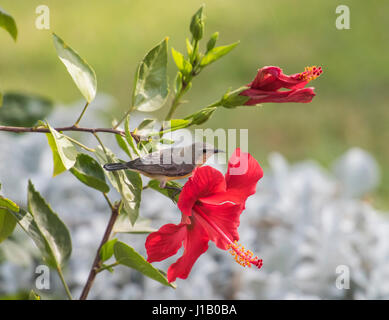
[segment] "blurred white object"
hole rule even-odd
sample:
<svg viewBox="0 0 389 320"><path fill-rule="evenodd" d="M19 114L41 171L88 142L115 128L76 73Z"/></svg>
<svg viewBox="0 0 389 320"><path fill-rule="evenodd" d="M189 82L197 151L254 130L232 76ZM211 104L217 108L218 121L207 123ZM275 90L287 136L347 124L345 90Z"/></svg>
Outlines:
<svg viewBox="0 0 389 320"><path fill-rule="evenodd" d="M379 167L375 159L367 152L359 148L353 148L349 150L337 160L335 162L333 166L333 171L344 189L344 193L349 196L360 197L369 192L373 191L378 186L380 179Z"/></svg>
<svg viewBox="0 0 389 320"><path fill-rule="evenodd" d="M379 172L377 164L371 155L361 149L353 148L335 162L333 175L315 162L310 160L290 165L282 155L274 153L269 156L269 168L264 167L265 175L258 185L256 194L248 199L239 230L242 244L264 260L263 269L245 269L237 264L227 252L218 249L210 242L209 250L198 259L187 280L177 280L177 289L173 290L143 276L139 272L123 267L116 267L114 274L105 271L99 274L90 293L90 299L101 299L389 299L389 215L377 211L359 198L379 185ZM69 227L72 235L73 251L65 276L75 297L79 295L86 280L98 245L109 217L109 210L101 194L81 184L69 172L52 179L52 157L45 137L28 134L18 136L1 133L0 138L0 181L3 185L2 192L22 205L26 200L27 179L31 178L37 188ZM180 212L170 200L151 190L145 190L142 195L141 212L142 217L152 219L152 227L157 228L167 223L180 223ZM0 263L0 293L11 293L33 287L35 265L27 266L24 258L19 264L14 254L14 261ZM56 108L54 118L49 121L58 125L72 123L75 112L69 112L69 108ZM123 235L118 236L145 256L145 235ZM344 266L349 272L349 289L336 287L338 266ZM6 248L6 255L16 251L15 246L19 243L19 251L31 247L32 242L24 237ZM91 111L83 120L84 126L105 126ZM113 135L101 134L102 138L113 151L126 158L117 147ZM63 296L63 290L53 270L53 288L45 294ZM164 270L181 255L180 254L153 265ZM88 135L84 141L90 147L96 147L96 140ZM118 199L118 195L112 191L109 196L114 200ZM84 106L80 103L74 106L79 110Z"/></svg>

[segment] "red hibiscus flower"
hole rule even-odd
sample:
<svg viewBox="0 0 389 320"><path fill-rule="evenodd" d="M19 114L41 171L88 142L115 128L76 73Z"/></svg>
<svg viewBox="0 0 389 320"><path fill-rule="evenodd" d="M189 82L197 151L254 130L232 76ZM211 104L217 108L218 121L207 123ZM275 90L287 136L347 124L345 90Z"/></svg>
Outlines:
<svg viewBox="0 0 389 320"><path fill-rule="evenodd" d="M242 152L237 148L229 160L227 173L224 177L218 170L208 166L198 168L184 186L179 197L178 206L182 213L181 223L177 225L173 224L167 224L163 226L156 232L150 234L145 243L149 262L161 261L177 253L180 248L184 245L184 253L178 260L169 267L167 275L169 283L178 278L186 279L198 257L207 250L209 240L213 241L219 249L229 250L239 264L250 267L252 264L259 268L262 266L262 260L254 257L252 252L237 243L239 239L238 229L240 215L245 208L246 199L256 191L256 184L263 175L262 169L258 163L250 154Z"/></svg>
<svg viewBox="0 0 389 320"><path fill-rule="evenodd" d="M250 98L244 105L252 105L269 102L281 103L286 102L295 102L306 103L311 102L315 95L313 87L304 88L307 83L317 78L322 72L322 68L314 66L312 67L306 67L304 72L287 76L283 73L281 68L273 66L269 66L259 69L256 77L249 85L250 88L239 93ZM279 89L291 89L281 91Z"/></svg>

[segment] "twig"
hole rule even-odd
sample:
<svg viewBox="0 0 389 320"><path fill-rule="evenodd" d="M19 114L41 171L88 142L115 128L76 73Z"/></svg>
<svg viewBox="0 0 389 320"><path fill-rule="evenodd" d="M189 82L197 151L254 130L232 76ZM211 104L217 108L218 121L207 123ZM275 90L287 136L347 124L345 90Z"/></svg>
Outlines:
<svg viewBox="0 0 389 320"><path fill-rule="evenodd" d="M106 228L105 232L98 249L91 269L86 283L84 287L81 295L79 300L86 300L90 290L94 282L95 278L97 274L101 268L102 262L100 256L100 251L102 246L108 241L117 218L118 217L120 204L116 204L112 209L110 219Z"/></svg>
<svg viewBox="0 0 389 320"><path fill-rule="evenodd" d="M61 127L54 128L57 132L64 131L68 131L87 132L92 133L102 132L116 134L120 135L125 137L125 132L121 130L109 128L91 128L71 126ZM25 127L5 126L0 126L0 131L12 132L17 133L33 132L44 133L50 133L50 129L43 127ZM132 137L135 139L139 139L138 135L131 132Z"/></svg>

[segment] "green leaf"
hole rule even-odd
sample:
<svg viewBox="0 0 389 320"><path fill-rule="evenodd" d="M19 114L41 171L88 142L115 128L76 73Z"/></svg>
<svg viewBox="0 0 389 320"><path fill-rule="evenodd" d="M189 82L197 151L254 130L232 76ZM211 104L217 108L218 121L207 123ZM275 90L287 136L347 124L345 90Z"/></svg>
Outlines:
<svg viewBox="0 0 389 320"><path fill-rule="evenodd" d="M216 47L207 52L200 62L200 67L204 67L214 62L230 52L232 50L239 44L239 42L235 42L235 43L229 45Z"/></svg>
<svg viewBox="0 0 389 320"><path fill-rule="evenodd" d="M135 76L134 88L132 98L133 105L138 111L151 112L156 110L163 106L168 96L167 58L167 38L166 38L149 52L140 63Z"/></svg>
<svg viewBox="0 0 389 320"><path fill-rule="evenodd" d="M139 218L136 222L135 225L131 225L131 223L129 220L128 216L124 215L120 215L117 219L113 228L113 233L127 233L142 234L146 234L151 233L157 231L157 229L150 227L151 221L150 219L143 219Z"/></svg>
<svg viewBox="0 0 389 320"><path fill-rule="evenodd" d="M133 158L132 154L128 146L126 141L121 135L115 134L115 138L118 145L128 156L131 160Z"/></svg>
<svg viewBox="0 0 389 320"><path fill-rule="evenodd" d="M172 48L172 55L176 65L179 70L184 76L189 76L192 71L192 66L190 62L186 60L184 56L179 52Z"/></svg>
<svg viewBox="0 0 389 320"><path fill-rule="evenodd" d="M186 38L186 43L187 53L188 57L191 57L193 53L193 46L188 38Z"/></svg>
<svg viewBox="0 0 389 320"><path fill-rule="evenodd" d="M130 131L129 124L129 116L127 116L125 122L125 137L127 142L135 153L138 155L136 156L140 156L140 153L135 143Z"/></svg>
<svg viewBox="0 0 389 320"><path fill-rule="evenodd" d="M136 224L135 223L139 215L139 208L141 199L142 185L142 180L139 174L135 172L128 170L120 170L118 171L105 171L105 173L114 188L120 193L123 202L123 206L122 211L129 216L129 218L132 224ZM106 148L106 154L101 147L98 147L95 153L98 159L101 164L120 162L116 157L110 150Z"/></svg>
<svg viewBox="0 0 389 320"><path fill-rule="evenodd" d="M169 286L173 288L177 288L173 283L169 283L165 275L145 260L145 258L138 253L131 247L122 242L117 242L114 246L114 254L116 259L120 264L136 270L140 272L146 276L152 279L157 281L166 286Z"/></svg>
<svg viewBox="0 0 389 320"><path fill-rule="evenodd" d="M3 208L9 209L13 211L19 211L19 206L15 203L9 199L5 198L2 196L0 196L0 207Z"/></svg>
<svg viewBox="0 0 389 320"><path fill-rule="evenodd" d="M41 300L41 297L32 290L31 290L28 297L28 300Z"/></svg>
<svg viewBox="0 0 389 320"><path fill-rule="evenodd" d="M16 41L18 32L17 29L17 27L14 18L3 9L0 6L0 27L6 30L11 36L14 40L15 41Z"/></svg>
<svg viewBox="0 0 389 320"><path fill-rule="evenodd" d="M113 255L114 253L114 246L118 239L114 238L114 239L107 241L101 248L99 253L102 262L109 260Z"/></svg>
<svg viewBox="0 0 389 320"><path fill-rule="evenodd" d="M76 85L88 103L94 100L96 94L97 86L96 74L92 68L85 60L80 57L78 53L71 48L59 37L53 33L53 39L56 50L59 58L63 63L71 76Z"/></svg>
<svg viewBox="0 0 389 320"><path fill-rule="evenodd" d="M60 270L63 265L69 258L72 250L71 238L68 230L65 225L37 191L35 189L31 181L29 181L28 190L28 212L22 209L18 212L10 211L17 220L19 224L31 238L41 252L44 260L51 267Z"/></svg>
<svg viewBox="0 0 389 320"><path fill-rule="evenodd" d="M76 162L77 156L77 151L75 147L69 139L64 135L60 133L53 128L47 123L47 126L51 132L46 134L48 142L53 154L53 163L54 161L53 177L63 172L72 168Z"/></svg>
<svg viewBox="0 0 389 320"><path fill-rule="evenodd" d="M174 84L174 91L175 95L182 90L182 86L183 86L182 82L183 76L181 72L178 72L175 79Z"/></svg>
<svg viewBox="0 0 389 320"><path fill-rule="evenodd" d="M160 182L157 180L150 180L148 184L148 187L157 191L170 199L174 202L177 203L178 201L180 192L178 192L175 190L167 188L161 188L160 186ZM165 184L169 187L182 189L182 185L174 181L169 181Z"/></svg>
<svg viewBox="0 0 389 320"><path fill-rule="evenodd" d="M25 94L15 93L6 93L3 97L3 105L0 109L0 123L4 125L11 126L22 126L31 127L35 125L40 120L45 118L49 115L53 108L53 103L49 100L43 97Z"/></svg>
<svg viewBox="0 0 389 320"><path fill-rule="evenodd" d="M76 161L74 165L69 171L79 180L88 186L98 190L104 193L108 193L110 189L106 182L105 175L103 170L100 164L94 159L88 155L80 153L77 157Z"/></svg>
<svg viewBox="0 0 389 320"><path fill-rule="evenodd" d="M136 134L142 136L146 136L152 132L154 128L156 121L155 119L144 119L141 123L137 128L136 130Z"/></svg>
<svg viewBox="0 0 389 320"><path fill-rule="evenodd" d="M9 211L9 210L2 207L0 202L0 243L10 236L12 233L16 225L17 221Z"/></svg>
<svg viewBox="0 0 389 320"><path fill-rule="evenodd" d="M3 95L1 91L0 93L0 109L2 107L3 103Z"/></svg>
<svg viewBox="0 0 389 320"><path fill-rule="evenodd" d="M0 196L0 243L10 236L12 233L16 225L17 221L9 211L10 210L18 212L20 208L19 207L19 206L12 201L2 196Z"/></svg>

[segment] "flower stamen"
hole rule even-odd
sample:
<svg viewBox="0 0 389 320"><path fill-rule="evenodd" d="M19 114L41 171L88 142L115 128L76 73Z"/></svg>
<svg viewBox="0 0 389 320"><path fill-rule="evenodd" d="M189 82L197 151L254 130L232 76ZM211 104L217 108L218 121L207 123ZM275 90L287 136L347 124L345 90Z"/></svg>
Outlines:
<svg viewBox="0 0 389 320"><path fill-rule="evenodd" d="M305 81L309 82L319 77L322 72L322 67L313 66L309 67L305 67L305 71L299 74L300 79Z"/></svg>
<svg viewBox="0 0 389 320"><path fill-rule="evenodd" d="M199 216L223 238L227 241L227 248L234 258L237 263L245 267L251 267L251 265L256 266L259 270L263 264L263 260L258 258L257 256L253 257L254 256L253 252L247 249L236 241L232 241L214 222L210 220L206 214L201 210L199 206L196 206L194 210Z"/></svg>
<svg viewBox="0 0 389 320"><path fill-rule="evenodd" d="M257 256L253 257L254 255L252 251L247 249L236 241L235 241L228 244L228 248L229 252L234 258L237 263L244 267L248 267L250 268L252 264L256 266L259 270L261 268L263 264L263 260L258 258Z"/></svg>

